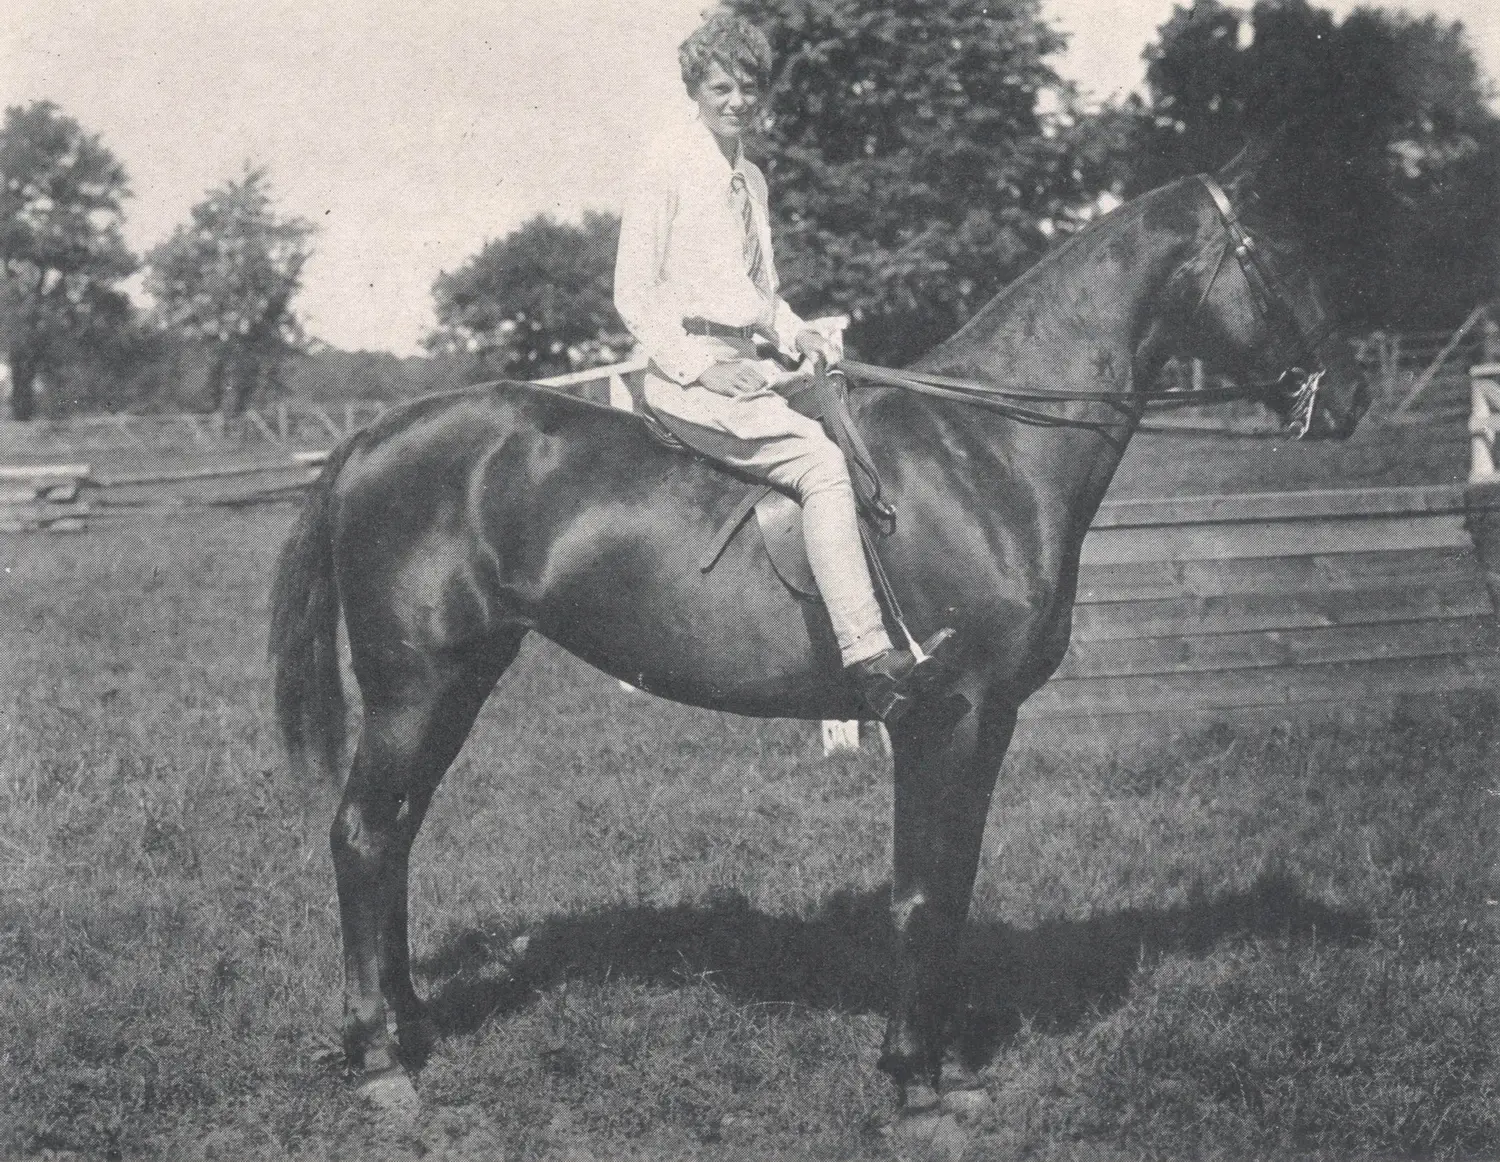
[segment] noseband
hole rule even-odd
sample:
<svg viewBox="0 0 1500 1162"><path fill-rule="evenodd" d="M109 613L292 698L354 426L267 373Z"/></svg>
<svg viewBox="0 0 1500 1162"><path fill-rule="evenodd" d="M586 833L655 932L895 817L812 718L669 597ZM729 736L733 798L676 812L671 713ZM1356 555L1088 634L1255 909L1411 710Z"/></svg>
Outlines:
<svg viewBox="0 0 1500 1162"><path fill-rule="evenodd" d="M1232 252L1237 260L1257 309L1268 326L1279 325L1290 329L1312 370L1294 365L1271 383L1250 386L1285 389L1289 382L1293 383L1288 428L1298 440L1307 435L1311 425L1319 387L1327 371L1318 352L1326 338L1326 331L1315 340L1309 337L1292 306L1280 280L1263 258L1252 237L1238 217L1227 194L1214 177L1198 173L1197 178L1213 201L1226 232L1224 247L1193 312L1194 319L1210 295L1227 256Z"/></svg>

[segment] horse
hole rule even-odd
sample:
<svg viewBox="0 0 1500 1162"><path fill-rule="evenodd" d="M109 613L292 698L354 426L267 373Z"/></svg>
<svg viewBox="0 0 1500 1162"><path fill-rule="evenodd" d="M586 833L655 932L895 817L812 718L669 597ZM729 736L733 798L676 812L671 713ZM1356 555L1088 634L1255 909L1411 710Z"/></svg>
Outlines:
<svg viewBox="0 0 1500 1162"><path fill-rule="evenodd" d="M499 678L533 631L610 675L685 704L755 716L850 720L861 715L823 607L790 594L755 537L737 537L707 574L694 558L743 494L745 482L653 438L641 418L531 384L499 382L418 398L391 410L335 448L282 549L273 590L270 644L277 718L293 771L336 782L344 759L345 708L337 647L341 615L363 707L358 743L330 830L346 969L342 1037L349 1070L369 1094L416 1100L405 1062L430 1048L434 1036L411 978L408 942L409 852L437 788ZM1368 402L1363 376L1347 345L1335 339L1323 273L1273 196L1275 171L1248 149L1215 176L1186 177L1134 199L1080 230L997 296L911 370L905 386L859 387L849 403L898 519L877 552L906 621L923 633L945 625L958 631L945 679L892 728L894 827L890 912L896 939L896 982L877 1066L894 1081L901 1109L932 1108L960 1004L956 964L993 788L1022 704L1057 668L1067 648L1083 538L1168 357L1193 357L1255 389L1269 406L1313 438L1348 436ZM977 407L1005 389L1030 407Z"/></svg>

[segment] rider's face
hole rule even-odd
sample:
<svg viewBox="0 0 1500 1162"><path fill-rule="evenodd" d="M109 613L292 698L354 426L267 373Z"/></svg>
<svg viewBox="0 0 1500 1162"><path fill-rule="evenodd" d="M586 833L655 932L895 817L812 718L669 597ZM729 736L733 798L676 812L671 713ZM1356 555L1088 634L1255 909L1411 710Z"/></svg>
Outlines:
<svg viewBox="0 0 1500 1162"><path fill-rule="evenodd" d="M726 71L717 61L712 60L694 95L702 122L718 139L730 141L737 140L751 125L761 101L761 92L757 83L751 78L739 78Z"/></svg>

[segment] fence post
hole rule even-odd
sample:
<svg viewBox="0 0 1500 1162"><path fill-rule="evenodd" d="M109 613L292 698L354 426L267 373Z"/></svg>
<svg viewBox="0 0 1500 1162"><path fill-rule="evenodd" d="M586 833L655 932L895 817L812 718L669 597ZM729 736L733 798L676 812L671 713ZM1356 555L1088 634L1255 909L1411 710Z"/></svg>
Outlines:
<svg viewBox="0 0 1500 1162"><path fill-rule="evenodd" d="M1469 428L1471 440L1471 465L1468 485L1464 490L1466 514L1465 523L1484 571L1485 580L1495 609L1500 611L1500 480L1495 471L1493 447L1497 419L1495 412L1500 406L1500 362L1486 362L1470 367L1471 409Z"/></svg>
<svg viewBox="0 0 1500 1162"><path fill-rule="evenodd" d="M858 720L824 720L821 724L821 734L823 746L824 756L843 751L858 751L860 747L860 724Z"/></svg>
<svg viewBox="0 0 1500 1162"><path fill-rule="evenodd" d="M202 426L197 415L190 413L184 413L179 417L189 430L194 440L199 444L208 448L214 447L213 442Z"/></svg>
<svg viewBox="0 0 1500 1162"><path fill-rule="evenodd" d="M1394 410L1393 415L1403 415L1410 411L1418 398L1432 381L1475 324L1487 316L1487 308L1483 303L1474 308L1461 324L1451 335L1430 363L1416 379L1413 385Z"/></svg>
<svg viewBox="0 0 1500 1162"><path fill-rule="evenodd" d="M621 375L617 372L609 376L609 405L615 409L633 411L633 401L628 389Z"/></svg>
<svg viewBox="0 0 1500 1162"><path fill-rule="evenodd" d="M1500 363L1484 363L1470 368L1471 388L1471 414L1468 427L1471 439L1471 462L1469 480L1471 484L1491 479L1496 475L1493 454L1495 429L1494 410L1500 407Z"/></svg>
<svg viewBox="0 0 1500 1162"><path fill-rule="evenodd" d="M282 443L278 439L276 434L254 408L246 408L242 416L251 422L263 437L273 446L277 446Z"/></svg>
<svg viewBox="0 0 1500 1162"><path fill-rule="evenodd" d="M130 429L128 413L115 413L112 418L119 431L126 437L130 444L136 447L144 447L144 442Z"/></svg>

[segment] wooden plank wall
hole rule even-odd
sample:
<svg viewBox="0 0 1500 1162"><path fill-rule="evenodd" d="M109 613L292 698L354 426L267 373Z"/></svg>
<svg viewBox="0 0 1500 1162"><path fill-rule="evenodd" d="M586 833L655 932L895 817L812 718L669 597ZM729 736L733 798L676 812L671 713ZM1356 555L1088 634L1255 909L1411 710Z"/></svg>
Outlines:
<svg viewBox="0 0 1500 1162"><path fill-rule="evenodd" d="M1467 524L1464 490L1456 485L1130 501L1104 504L1085 542L1071 649L1055 677L1022 708L1023 722L1059 724L1089 720L1104 728L1189 723L1227 715L1287 716L1388 707L1403 696L1495 686L1500 676L1500 627Z"/></svg>

